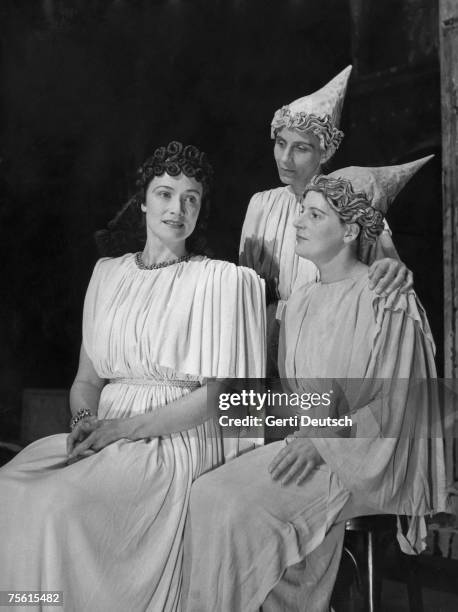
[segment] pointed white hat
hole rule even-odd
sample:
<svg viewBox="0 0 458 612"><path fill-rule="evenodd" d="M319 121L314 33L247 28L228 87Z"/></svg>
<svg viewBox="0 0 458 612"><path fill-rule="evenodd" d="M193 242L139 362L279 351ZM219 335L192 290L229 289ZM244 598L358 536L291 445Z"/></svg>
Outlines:
<svg viewBox="0 0 458 612"><path fill-rule="evenodd" d="M345 223L357 223L361 226L362 236L372 243L383 230L383 218L393 200L418 170L434 156L430 155L415 161L401 165L378 167L363 167L353 166L337 170L327 175L320 175L313 177L305 191L318 191L324 194L330 204Z"/></svg>
<svg viewBox="0 0 458 612"><path fill-rule="evenodd" d="M324 156L324 161L330 159L337 149L343 138L343 133L339 129L340 120L343 104L352 66L347 66L327 84L316 92L298 99L276 111L271 126L271 137L275 138L276 132L283 127L305 131L311 131L319 138Z"/></svg>
<svg viewBox="0 0 458 612"><path fill-rule="evenodd" d="M350 182L354 192L363 192L372 207L378 210L384 215L395 198L417 171L431 159L435 156L430 155L406 164L380 167L362 167L354 166L334 171L327 176L330 178L340 178L345 179Z"/></svg>

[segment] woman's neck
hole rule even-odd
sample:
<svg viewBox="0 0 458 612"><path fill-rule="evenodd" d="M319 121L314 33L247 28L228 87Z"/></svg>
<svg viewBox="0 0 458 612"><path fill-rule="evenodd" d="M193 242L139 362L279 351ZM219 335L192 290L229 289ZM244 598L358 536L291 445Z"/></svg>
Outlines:
<svg viewBox="0 0 458 612"><path fill-rule="evenodd" d="M166 245L162 242L156 239L152 239L148 238L142 253L142 260L145 265L148 266L175 260L187 255L186 245L184 241L170 246Z"/></svg>
<svg viewBox="0 0 458 612"><path fill-rule="evenodd" d="M310 174L307 178L303 180L298 183L292 183L288 186L291 191L296 197L299 200L301 200L304 194L306 186L307 186L314 176L321 174L322 170L321 166L318 166L315 171Z"/></svg>
<svg viewBox="0 0 458 612"><path fill-rule="evenodd" d="M316 263L320 273L320 279L322 283L331 283L355 276L367 269L366 265L359 261L354 253L346 252L342 253L342 252L330 260Z"/></svg>
<svg viewBox="0 0 458 612"><path fill-rule="evenodd" d="M303 190L299 187L291 185L288 185L287 188L296 198L299 202L302 199L305 188L305 186Z"/></svg>

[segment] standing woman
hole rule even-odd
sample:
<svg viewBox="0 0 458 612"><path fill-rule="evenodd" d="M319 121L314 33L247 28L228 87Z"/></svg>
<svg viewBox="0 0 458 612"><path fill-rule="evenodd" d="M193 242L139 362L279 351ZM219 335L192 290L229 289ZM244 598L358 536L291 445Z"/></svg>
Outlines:
<svg viewBox="0 0 458 612"><path fill-rule="evenodd" d="M147 239L142 251L97 261L86 295L83 318L83 338L78 371L71 390L72 434L51 436L31 444L0 471L0 590L63 590L65 612L170 611L179 610L183 535L191 484L198 476L222 463L222 443L212 403L207 401L206 377L262 377L264 373L264 287L255 272L221 261L211 260L190 250L194 238L205 226L211 170L204 153L193 146L173 142L156 150L139 170L139 191L111 224L108 239L120 239L122 223L138 234L136 219L142 217Z"/></svg>
<svg viewBox="0 0 458 612"><path fill-rule="evenodd" d="M295 250L296 233L293 223L299 211L305 188L312 177L322 172L322 166L331 160L345 136L339 128L341 113L352 66L348 66L321 89L307 96L300 98L276 111L271 124L271 138L275 141L274 154L280 180L284 186L254 194L249 203L242 231L240 246L240 264L254 269L266 280L267 301L268 373L273 376L276 372L279 325L281 312L297 281L299 285L320 279L316 264L305 258L299 258ZM372 264L368 271L372 285L378 293L389 292L402 285L405 291L413 285L410 271L400 262L387 225L374 246L361 253L364 263Z"/></svg>

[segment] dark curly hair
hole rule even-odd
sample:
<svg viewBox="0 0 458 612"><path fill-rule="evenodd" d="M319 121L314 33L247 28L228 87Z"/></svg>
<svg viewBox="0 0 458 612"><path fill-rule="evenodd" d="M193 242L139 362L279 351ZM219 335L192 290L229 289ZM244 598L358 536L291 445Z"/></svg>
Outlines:
<svg viewBox="0 0 458 612"><path fill-rule="evenodd" d="M367 195L363 192L355 192L350 181L343 178L337 178L321 175L317 175L311 179L305 190L305 194L311 191L315 191L323 194L344 223L357 223L361 229L360 235L361 239L374 243L378 236L383 230L384 226L383 221L383 214L378 210L372 207Z"/></svg>
<svg viewBox="0 0 458 612"><path fill-rule="evenodd" d="M145 215L141 209L141 205L145 203L147 189L153 179L166 173L175 177L182 173L187 177L192 178L201 183L203 188L202 205L194 232L187 238L186 245L189 252L195 254L207 254L206 231L210 208L209 193L213 178L213 170L205 154L193 145L184 145L177 141L172 141L166 146L162 146L156 149L151 157L147 159L138 170L136 183L137 191L122 207L108 224L106 229L96 232L95 238L98 249L101 256L117 256L130 252L135 252L143 249L146 239L146 232Z"/></svg>

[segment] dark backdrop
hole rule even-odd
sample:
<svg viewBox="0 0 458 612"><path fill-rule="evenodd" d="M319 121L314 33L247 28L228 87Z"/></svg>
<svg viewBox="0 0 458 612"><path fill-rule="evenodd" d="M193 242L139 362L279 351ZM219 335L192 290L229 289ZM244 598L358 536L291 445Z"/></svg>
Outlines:
<svg viewBox="0 0 458 612"><path fill-rule="evenodd" d="M3 0L0 10L2 34L2 96L0 238L2 273L0 336L0 415L13 435L19 419L21 390L28 387L69 387L75 372L81 335L81 313L85 289L97 255L93 240L94 230L102 228L127 197L137 165L158 145L176 139L194 143L208 152L217 173L209 240L217 257L235 260L244 212L251 193L278 185L268 128L274 111L280 106L319 87L349 63L357 62L344 112L343 129L349 134L332 166L402 162L439 149L440 129L437 45L433 35L435 15L425 8L429 0L407 0L364 20L351 1L335 0L96 0ZM440 160L436 161L407 189L389 219L403 259L417 274L417 288L431 315L437 340L442 336L440 189Z"/></svg>

